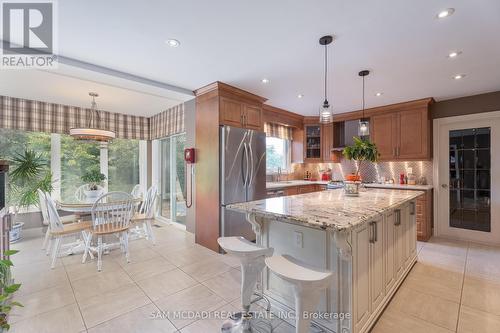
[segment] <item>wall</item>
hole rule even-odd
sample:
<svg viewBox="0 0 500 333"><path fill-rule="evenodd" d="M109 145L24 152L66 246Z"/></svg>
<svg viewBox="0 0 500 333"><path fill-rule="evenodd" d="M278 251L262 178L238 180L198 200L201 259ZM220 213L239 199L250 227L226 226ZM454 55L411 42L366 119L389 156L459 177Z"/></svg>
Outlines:
<svg viewBox="0 0 500 333"><path fill-rule="evenodd" d="M377 182L380 177L392 178L397 182L400 173L407 173L407 168L412 168L412 172L417 176L417 180L424 176L427 184L432 184L433 169L432 165L432 161L410 161L406 162L390 162L370 163L362 162L360 173L364 182ZM312 172L312 177L320 179L320 170L324 170L330 168L332 171L332 179L337 180L343 180L347 174L356 172L356 165L354 161L342 160L342 163L308 163L292 164L293 172L292 179L302 179L306 171Z"/></svg>
<svg viewBox="0 0 500 333"><path fill-rule="evenodd" d="M500 91L494 92L476 95L464 97L437 102L431 105L431 115L433 119L479 113L495 111L500 110Z"/></svg>
<svg viewBox="0 0 500 333"><path fill-rule="evenodd" d="M185 102L184 108L185 114L185 119L186 141L186 148L195 147L196 120L196 100L192 98L192 100ZM195 197L194 174L193 172L192 177L193 177L192 196L193 203L191 208L187 208L186 217L186 229L188 232L195 233ZM187 194L189 197L189 189L186 189ZM189 187L189 181L188 184Z"/></svg>

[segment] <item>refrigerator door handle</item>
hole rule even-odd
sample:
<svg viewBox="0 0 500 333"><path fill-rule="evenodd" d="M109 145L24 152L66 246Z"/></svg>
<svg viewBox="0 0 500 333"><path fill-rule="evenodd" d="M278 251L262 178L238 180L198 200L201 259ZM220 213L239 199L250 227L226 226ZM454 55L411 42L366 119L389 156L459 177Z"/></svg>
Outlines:
<svg viewBox="0 0 500 333"><path fill-rule="evenodd" d="M253 182L254 172L254 155L252 150L252 146L249 144L248 143L249 152L250 156L248 166L250 174L250 178L248 184L249 185Z"/></svg>
<svg viewBox="0 0 500 333"><path fill-rule="evenodd" d="M246 179L244 167L245 164L244 161L246 158L246 150L245 143L243 143L244 152L243 153L241 156L241 173L243 184L243 186L246 186Z"/></svg>
<svg viewBox="0 0 500 333"><path fill-rule="evenodd" d="M246 142L244 144L245 151L246 165L245 186L248 186L249 184L249 151L248 153L249 148Z"/></svg>

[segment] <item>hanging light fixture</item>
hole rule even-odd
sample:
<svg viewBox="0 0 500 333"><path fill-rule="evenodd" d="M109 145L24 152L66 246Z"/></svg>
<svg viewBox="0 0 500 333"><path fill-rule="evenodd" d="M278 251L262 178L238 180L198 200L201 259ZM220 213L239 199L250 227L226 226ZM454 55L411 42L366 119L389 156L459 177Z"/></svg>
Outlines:
<svg viewBox="0 0 500 333"><path fill-rule="evenodd" d="M116 135L114 131L99 129L97 123L99 121L100 115L99 111L97 109L97 104L94 98L98 97L98 94L94 92L89 92L89 96L92 96L91 107L89 117L88 127L74 128L70 129L70 135L76 139L81 140L103 142L108 142L116 137Z"/></svg>
<svg viewBox="0 0 500 333"><path fill-rule="evenodd" d="M370 74L369 70L363 70L358 73L362 78L362 83L363 81L362 88L362 117L359 121L358 130L358 134L360 137L363 136L367 136L370 134L369 127L369 120L365 117L364 113L365 109L365 77Z"/></svg>
<svg viewBox="0 0 500 333"><path fill-rule="evenodd" d="M324 91L325 95L323 104L320 106L319 113L319 119L320 123L329 123L333 122L333 112L332 107L329 103L327 97L327 77L328 69L327 46L332 43L333 39L332 35L328 35L320 38L319 43L325 47L325 62L324 85Z"/></svg>

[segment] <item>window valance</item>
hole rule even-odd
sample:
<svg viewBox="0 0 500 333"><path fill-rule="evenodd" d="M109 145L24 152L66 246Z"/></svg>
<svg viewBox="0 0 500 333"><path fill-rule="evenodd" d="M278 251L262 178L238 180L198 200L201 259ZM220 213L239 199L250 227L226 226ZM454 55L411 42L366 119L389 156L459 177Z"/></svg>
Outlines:
<svg viewBox="0 0 500 333"><path fill-rule="evenodd" d="M267 136L271 137L275 137L288 140L292 140L292 128L290 127L274 123L265 123L264 126L264 130Z"/></svg>
<svg viewBox="0 0 500 333"><path fill-rule="evenodd" d="M178 105L168 109L150 118L150 138L151 140L160 138L179 133L185 132L185 112L184 103Z"/></svg>

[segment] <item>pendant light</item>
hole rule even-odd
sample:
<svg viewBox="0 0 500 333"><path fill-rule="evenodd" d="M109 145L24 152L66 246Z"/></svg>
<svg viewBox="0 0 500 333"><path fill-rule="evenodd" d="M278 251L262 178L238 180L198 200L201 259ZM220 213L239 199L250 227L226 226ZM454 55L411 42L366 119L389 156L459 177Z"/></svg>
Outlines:
<svg viewBox="0 0 500 333"><path fill-rule="evenodd" d="M329 103L327 97L327 80L328 66L327 49L328 45L332 43L333 39L332 35L328 35L320 38L319 43L325 47L325 62L324 85L324 100L323 104L319 107L319 123L329 123L333 122L333 112L332 107Z"/></svg>
<svg viewBox="0 0 500 333"><path fill-rule="evenodd" d="M362 77L362 117L359 121L358 128L358 134L360 137L363 136L367 136L370 134L369 127L369 120L365 117L364 113L365 109L365 77L370 74L369 70L363 70L358 73L358 75Z"/></svg>
<svg viewBox="0 0 500 333"><path fill-rule="evenodd" d="M76 139L81 140L103 142L108 142L116 137L116 135L114 131L99 129L96 124L99 121L100 115L99 111L97 109L97 104L94 98L98 97L98 94L94 92L89 92L89 94L92 98L88 126L80 128L74 128L70 129L70 135Z"/></svg>

